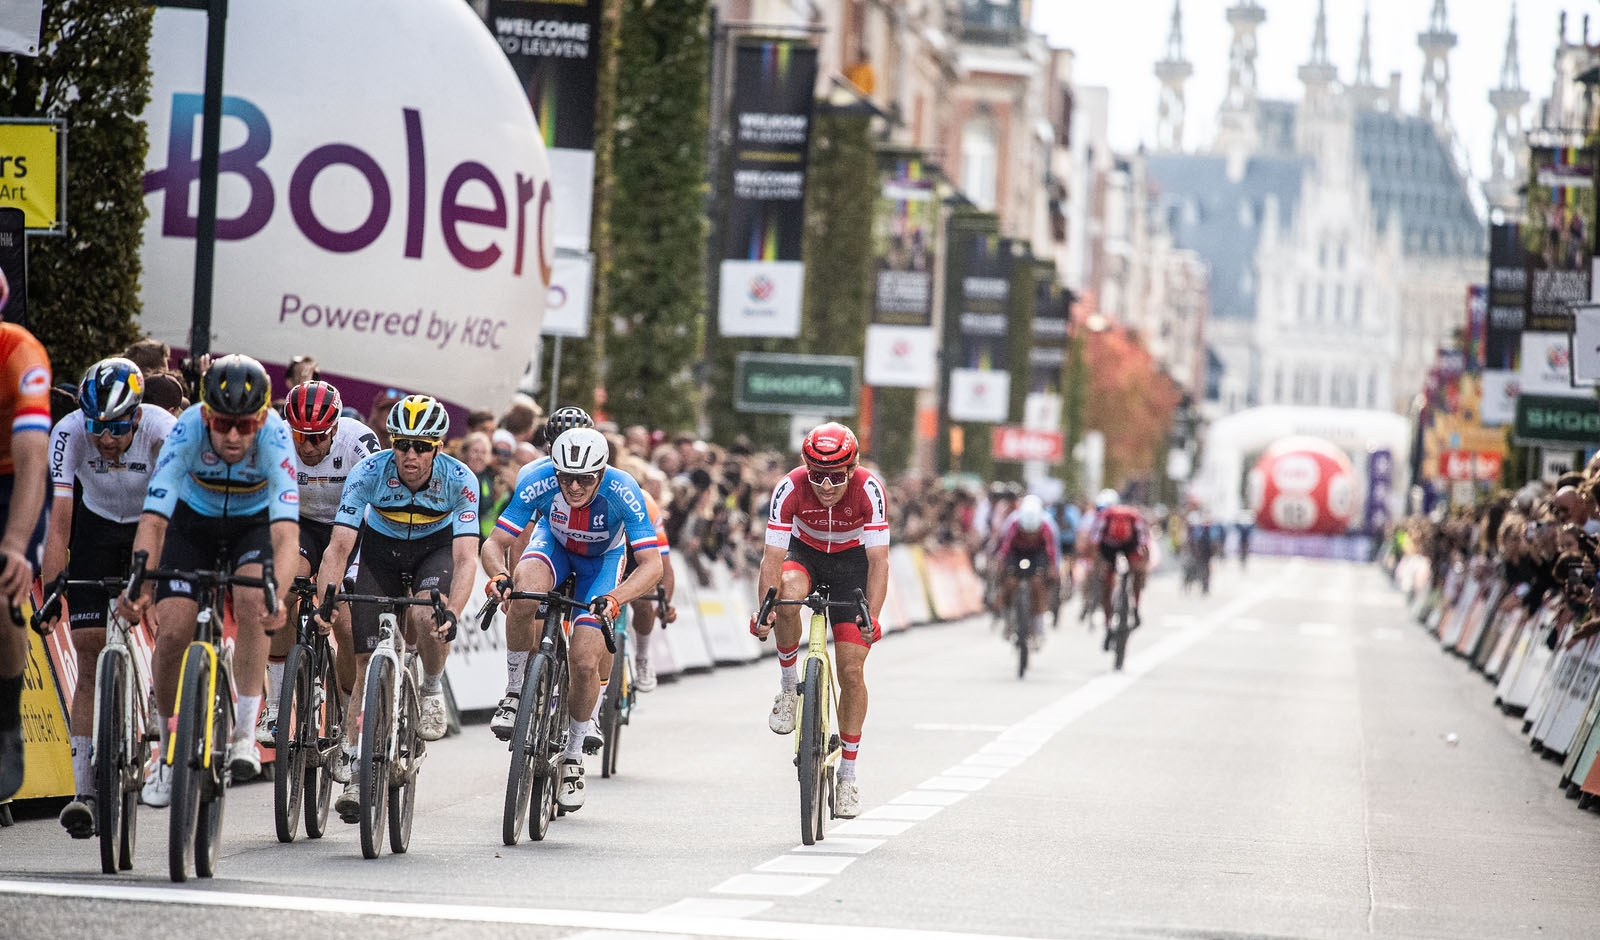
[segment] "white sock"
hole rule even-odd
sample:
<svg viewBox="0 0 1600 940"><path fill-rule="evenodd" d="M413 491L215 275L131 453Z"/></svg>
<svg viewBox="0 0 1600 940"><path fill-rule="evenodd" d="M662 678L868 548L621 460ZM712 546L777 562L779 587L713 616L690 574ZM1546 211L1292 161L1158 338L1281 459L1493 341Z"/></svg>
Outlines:
<svg viewBox="0 0 1600 940"><path fill-rule="evenodd" d="M91 759L92 739L88 736L70 736L72 766L76 795L81 796L92 795L96 792L93 777L93 768Z"/></svg>
<svg viewBox="0 0 1600 940"><path fill-rule="evenodd" d="M582 758L584 741L589 727L589 721L577 721L569 718L569 737L562 758Z"/></svg>
<svg viewBox="0 0 1600 940"><path fill-rule="evenodd" d="M266 692L266 700L274 703L278 701L280 697L285 666L284 662L269 662L267 667Z"/></svg>
<svg viewBox="0 0 1600 940"><path fill-rule="evenodd" d="M597 722L599 718L600 710L602 704L605 698L608 682L603 682L600 686L600 691L590 717L591 722Z"/></svg>
<svg viewBox="0 0 1600 940"><path fill-rule="evenodd" d="M262 701L262 696L240 696L236 705L236 723L233 736L234 740L253 740Z"/></svg>
<svg viewBox="0 0 1600 940"><path fill-rule="evenodd" d="M525 666L529 655L529 651L508 651L506 655L507 671L507 684L505 695L512 696L519 695L524 681Z"/></svg>
<svg viewBox="0 0 1600 940"><path fill-rule="evenodd" d="M431 674L424 672L423 680L421 684L420 693L425 696L430 696L442 694L442 681L443 670L442 672Z"/></svg>

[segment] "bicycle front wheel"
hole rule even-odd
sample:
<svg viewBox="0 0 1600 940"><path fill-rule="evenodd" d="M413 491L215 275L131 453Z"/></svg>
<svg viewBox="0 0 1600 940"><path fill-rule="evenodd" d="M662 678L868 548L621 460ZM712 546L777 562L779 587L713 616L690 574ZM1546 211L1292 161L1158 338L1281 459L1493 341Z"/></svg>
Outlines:
<svg viewBox="0 0 1600 940"><path fill-rule="evenodd" d="M320 661L320 669L313 674L312 697L315 706L312 710L302 746L316 749L317 759L307 760L303 778L304 798L304 820L307 838L319 838L325 833L334 782L326 761L336 759L343 740L343 722L338 680L332 651L323 645L321 657L307 657Z"/></svg>
<svg viewBox="0 0 1600 940"><path fill-rule="evenodd" d="M212 725L209 766L202 769L199 776L200 786L198 791L200 800L195 839L195 865L197 875L204 878L213 878L220 854L221 833L228 780L228 748L232 732L234 713L229 676L226 671L218 668L210 714Z"/></svg>
<svg viewBox="0 0 1600 940"><path fill-rule="evenodd" d="M1018 659L1018 679L1022 678L1025 674L1028 665L1030 629L1032 616L1031 595L1024 589L1028 586L1024 583L1018 585L1013 600L1011 614L1013 637Z"/></svg>
<svg viewBox="0 0 1600 940"><path fill-rule="evenodd" d="M602 703L599 717L603 740L601 767L602 778L608 778L615 773L626 697L630 694L627 685L631 680L626 668L627 648L619 635L619 648L613 659L611 672Z"/></svg>
<svg viewBox="0 0 1600 940"><path fill-rule="evenodd" d="M1119 586L1115 602L1115 627L1112 638L1112 648L1114 659L1113 669L1120 671L1123 667L1130 627L1129 623L1130 615L1126 579Z"/></svg>
<svg viewBox="0 0 1600 940"><path fill-rule="evenodd" d="M127 808L125 799L128 759L132 749L128 741L127 688L128 660L117 652L108 651L99 657L97 669L97 689L98 709L93 746L96 798L96 825L98 833L102 871L112 875L122 868L131 868L133 833L133 812Z"/></svg>
<svg viewBox="0 0 1600 940"><path fill-rule="evenodd" d="M177 728L170 743L171 763L171 800L169 810L169 877L176 882L185 882L193 865L197 822L201 802L199 793L206 750L205 732L210 720L211 699L210 694L212 664L206 648L197 644L189 646L184 660L177 709Z"/></svg>
<svg viewBox="0 0 1600 940"><path fill-rule="evenodd" d="M316 748L312 673L308 648L298 644L292 647L285 662L279 701L275 741L274 820L278 841L288 843L296 839L302 801L307 781L308 750Z"/></svg>
<svg viewBox="0 0 1600 940"><path fill-rule="evenodd" d="M398 680L394 660L386 656L374 656L368 663L359 759L360 839L363 858L376 859L381 852L387 813L390 767L388 757L388 746L393 731L394 717L392 713L395 684Z"/></svg>
<svg viewBox="0 0 1600 940"><path fill-rule="evenodd" d="M419 764L425 745L420 735L420 702L417 688L408 674L403 677L396 732L396 761L390 776L391 790L388 807L389 844L393 854L404 854L408 849L411 831Z"/></svg>
<svg viewBox="0 0 1600 940"><path fill-rule="evenodd" d="M801 834L803 844L812 845L823 836L826 802L824 795L824 763L822 713L827 705L820 660L808 657L805 676L801 686L800 717L799 729L800 735L797 763L800 793Z"/></svg>
<svg viewBox="0 0 1600 940"><path fill-rule="evenodd" d="M547 722L551 684L552 661L545 653L539 653L527 664L515 724L509 747L511 758L506 788L501 838L506 846L516 845L527 822L530 839L542 840L548 828L549 817L546 813L545 789L554 792L549 783L548 762L549 736ZM530 807L534 815L530 823L528 816Z"/></svg>

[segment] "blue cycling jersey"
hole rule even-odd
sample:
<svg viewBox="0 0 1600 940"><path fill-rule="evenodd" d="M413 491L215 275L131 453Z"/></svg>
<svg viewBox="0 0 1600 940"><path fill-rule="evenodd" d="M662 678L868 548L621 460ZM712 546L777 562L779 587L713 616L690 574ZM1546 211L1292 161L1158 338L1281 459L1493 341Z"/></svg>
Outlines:
<svg viewBox="0 0 1600 940"><path fill-rule="evenodd" d="M384 450L364 459L348 475L333 524L356 528L363 526L381 535L400 540L416 539L451 528L454 536L479 536L479 526L477 521L479 484L475 474L456 458L442 453L436 454L430 479L420 491L413 492L399 478L392 450Z"/></svg>
<svg viewBox="0 0 1600 940"><path fill-rule="evenodd" d="M270 411L243 459L234 464L227 464L212 445L210 432L205 427L198 403L185 410L166 439L146 493L143 509L170 519L180 500L202 516L213 518L236 518L266 512L271 522L299 520L299 500L294 451L287 423L277 414Z"/></svg>
<svg viewBox="0 0 1600 940"><path fill-rule="evenodd" d="M636 551L658 548L655 527L647 512L642 491L630 475L613 467L607 467L595 497L584 507L573 510L561 493L553 463L546 458L526 466L519 474L515 493L496 522L496 527L516 538L537 512L543 516L556 543L570 554L585 557L596 557L612 551L622 552L625 541Z"/></svg>

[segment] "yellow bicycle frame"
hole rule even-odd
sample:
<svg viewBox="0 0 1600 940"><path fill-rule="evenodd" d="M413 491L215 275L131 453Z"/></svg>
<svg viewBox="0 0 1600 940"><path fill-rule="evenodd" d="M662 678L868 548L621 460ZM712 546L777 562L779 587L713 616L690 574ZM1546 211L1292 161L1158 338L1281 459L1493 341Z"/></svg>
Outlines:
<svg viewBox="0 0 1600 940"><path fill-rule="evenodd" d="M211 643L191 643L189 649L199 646L206 651L210 666L206 702L215 703L216 685L218 674L216 649ZM202 754L202 767L209 769L213 743L215 720L207 720L204 733L205 737L205 744ZM178 718L184 705L181 697L188 658L186 651L181 664L179 680L180 696L173 717ZM164 760L168 766L172 766L176 744L176 734L168 736L167 749Z"/></svg>
<svg viewBox="0 0 1600 940"><path fill-rule="evenodd" d="M797 716L804 716L804 678L810 661L815 658L820 664L819 675L824 697L824 705L821 715L821 740L825 746L830 739L832 715L836 712L838 703L832 677L832 665L827 646L828 623L824 613L813 611L810 622L807 655L799 662L801 682L797 689L800 700L797 704ZM830 766L837 763L843 748L833 748L824 755L824 764ZM796 720L794 735L796 754L800 752L804 720Z"/></svg>

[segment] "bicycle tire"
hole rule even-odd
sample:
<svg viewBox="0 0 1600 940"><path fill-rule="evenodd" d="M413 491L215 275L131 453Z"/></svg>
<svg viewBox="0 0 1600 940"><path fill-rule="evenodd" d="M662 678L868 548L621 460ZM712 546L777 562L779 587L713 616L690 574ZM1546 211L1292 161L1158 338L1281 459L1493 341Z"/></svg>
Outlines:
<svg viewBox="0 0 1600 940"><path fill-rule="evenodd" d="M1025 677L1029 656L1029 641L1032 611L1031 598L1026 590L1028 586L1025 582L1017 585L1014 594L1011 612L1013 635L1018 657L1018 668L1017 675L1019 679Z"/></svg>
<svg viewBox="0 0 1600 940"><path fill-rule="evenodd" d="M812 845L822 837L825 802L823 792L823 746L822 709L826 707L821 674L821 663L814 658L807 660L805 677L801 686L800 742L797 758L797 766L800 790L801 836L803 845Z"/></svg>
<svg viewBox="0 0 1600 940"><path fill-rule="evenodd" d="M312 737L320 759L306 761L303 782L303 812L307 838L321 838L327 830L327 819L332 800L333 779L326 762L337 759L343 739L341 704L339 698L339 686L332 651L323 645L321 657L313 656L320 664L320 676L313 674L313 700L319 702L311 716Z"/></svg>
<svg viewBox="0 0 1600 940"><path fill-rule="evenodd" d="M502 824L502 842L508 846L515 845L519 840L530 811L533 790L546 775L543 770L548 744L541 717L547 710L549 657L539 652L527 665L520 693L518 712L508 747L511 757L507 781ZM536 820L528 825L529 837L537 841L544 836L535 833L536 828L548 826L548 820ZM542 790L539 811L543 813Z"/></svg>
<svg viewBox="0 0 1600 940"><path fill-rule="evenodd" d="M620 734L625 678L626 647L623 634L618 634L618 652L614 654L612 668L601 705L599 719L603 740L601 756L601 778L609 778L615 771Z"/></svg>
<svg viewBox="0 0 1600 940"><path fill-rule="evenodd" d="M393 659L375 656L368 663L358 772L360 803L359 829L362 854L365 859L376 859L381 853L386 821L390 770L387 751L394 721L391 711L394 684L397 680Z"/></svg>
<svg viewBox="0 0 1600 940"><path fill-rule="evenodd" d="M420 758L425 746L420 737L420 700L416 685L410 681L409 674L402 681L401 698L396 730L396 763L391 767L390 780L391 791L388 802L388 830L390 849L393 854L404 854L408 850L415 804L415 794Z"/></svg>
<svg viewBox="0 0 1600 940"><path fill-rule="evenodd" d="M220 855L221 835L228 781L228 752L234 718L230 677L224 668L219 667L212 707L212 743L209 772L203 769L199 776L200 784L199 792L200 802L195 837L195 868L198 877L209 878L214 876Z"/></svg>
<svg viewBox="0 0 1600 940"><path fill-rule="evenodd" d="M1112 636L1113 668L1117 672L1123 668L1129 631L1129 601L1127 593L1126 578L1120 580L1115 600L1114 613L1116 620L1116 626Z"/></svg>
<svg viewBox="0 0 1600 940"><path fill-rule="evenodd" d="M175 882L185 882L194 863L194 850L199 808L200 761L204 745L204 727L197 713L203 707L207 707L210 700L206 693L212 667L205 647L195 643L186 651L177 706L177 726L171 744L171 799L169 807L168 861L170 879Z"/></svg>
<svg viewBox="0 0 1600 940"><path fill-rule="evenodd" d="M274 820L277 839L284 844L294 841L299 827L302 801L305 792L308 763L307 748L315 747L313 724L315 720L310 655L308 647L297 644L291 648L285 661L279 698L275 739Z"/></svg>
<svg viewBox="0 0 1600 940"><path fill-rule="evenodd" d="M118 653L99 656L97 671L97 696L99 705L93 745L96 798L95 812L102 870L106 874L115 874L119 869L119 851L124 840L125 768L129 748L125 738L127 718L125 711L128 660Z"/></svg>

